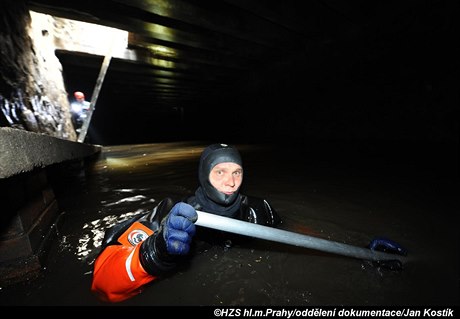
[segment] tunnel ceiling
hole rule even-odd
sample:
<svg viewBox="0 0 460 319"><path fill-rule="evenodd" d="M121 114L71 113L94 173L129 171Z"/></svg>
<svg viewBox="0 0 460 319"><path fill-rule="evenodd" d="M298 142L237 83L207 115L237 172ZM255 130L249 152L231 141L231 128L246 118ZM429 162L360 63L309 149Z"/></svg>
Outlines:
<svg viewBox="0 0 460 319"><path fill-rule="evenodd" d="M326 0L321 1L273 0L203 0L189 1L89 0L68 1L54 0L36 0L30 2L31 10L56 16L118 28L130 32L130 49L136 51L138 61L117 59L112 60L107 80L112 90L142 96L144 100L154 100L156 105L171 106L193 104L199 104L201 99L233 90L268 69L289 71L293 64L302 64L302 70L322 68L322 72L327 72L327 65L333 65L338 62L325 63L325 59L338 59L338 54L351 54L358 43L374 42L365 44L371 51L365 59L379 60L378 54L385 54L385 38L411 36L410 26L407 19L411 19L416 1L388 2L356 1L349 2ZM65 66L82 75L90 68L96 75L101 63L101 57L77 55L63 50L58 55ZM158 45L169 49L163 53L147 49L151 45Z"/></svg>
<svg viewBox="0 0 460 319"><path fill-rule="evenodd" d="M388 54L388 44L405 41L409 43L415 34L424 34L414 22L415 16L420 13L416 1L376 2L370 1L344 1L324 0L320 1L276 0L198 0L194 1L86 0L71 1L51 0L36 0L29 2L31 10L56 16L118 28L130 32L130 50L136 51L136 60L112 59L105 85L118 94L136 95L142 100L151 101L155 107L173 107L179 105L199 105L203 100L237 90L247 82L259 78L263 79L268 69L275 76L295 65L304 70L306 81L320 67L322 75L342 69L357 59L368 62L379 61L382 55ZM96 75L102 63L102 57L77 54L64 50L57 52L65 69L71 70L73 76L85 76L90 69ZM163 53L146 49L151 45L159 45L168 49Z"/></svg>

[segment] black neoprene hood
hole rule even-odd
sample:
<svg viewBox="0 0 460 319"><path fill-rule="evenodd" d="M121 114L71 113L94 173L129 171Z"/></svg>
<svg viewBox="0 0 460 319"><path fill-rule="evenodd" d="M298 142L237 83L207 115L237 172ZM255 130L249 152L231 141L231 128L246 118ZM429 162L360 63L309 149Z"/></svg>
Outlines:
<svg viewBox="0 0 460 319"><path fill-rule="evenodd" d="M204 149L201 156L199 166L199 181L205 192L208 197L215 202L222 205L230 205L236 198L238 196L239 190L238 190L230 196L220 192L212 186L209 180L209 175L213 167L220 163L229 162L236 163L242 167L242 159L237 149L227 144L212 144Z"/></svg>

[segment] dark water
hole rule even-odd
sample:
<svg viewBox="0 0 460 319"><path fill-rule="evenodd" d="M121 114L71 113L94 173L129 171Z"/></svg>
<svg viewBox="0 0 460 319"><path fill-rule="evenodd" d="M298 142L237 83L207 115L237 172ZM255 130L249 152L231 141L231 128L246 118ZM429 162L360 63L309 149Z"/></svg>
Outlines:
<svg viewBox="0 0 460 319"><path fill-rule="evenodd" d="M172 276L152 283L142 294L118 305L288 305L310 306L345 305L460 306L459 290L458 229L455 216L458 212L458 177L456 154L445 148L409 148L405 146L384 148L373 144L288 145L284 146L239 144L245 168L244 193L268 199L282 217L284 229L362 247L366 246L374 236L386 236L402 244L410 253L402 271L392 271L374 266L370 262L309 249L256 239L227 249L213 245L196 254L189 265ZM165 196L183 197L196 189L198 156L205 145L198 143L166 143L105 147L98 159L88 162L81 168L70 165L63 171L52 172L51 176L62 213L57 224L57 235L40 278L0 289L0 305L108 305L97 300L90 292L93 262L98 252L104 228L128 217L148 211ZM61 181L54 180L53 174L59 175Z"/></svg>

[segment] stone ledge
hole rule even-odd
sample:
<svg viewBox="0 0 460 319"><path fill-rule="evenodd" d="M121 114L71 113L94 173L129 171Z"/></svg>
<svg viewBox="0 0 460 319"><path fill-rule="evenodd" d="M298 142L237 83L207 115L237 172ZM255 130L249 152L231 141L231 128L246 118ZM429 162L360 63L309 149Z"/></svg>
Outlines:
<svg viewBox="0 0 460 319"><path fill-rule="evenodd" d="M35 168L42 168L54 164L63 162L69 160L79 159L93 155L101 151L102 146L81 143L65 140L47 135L12 128L2 127L0 130L0 178L7 178L19 174L32 171Z"/></svg>

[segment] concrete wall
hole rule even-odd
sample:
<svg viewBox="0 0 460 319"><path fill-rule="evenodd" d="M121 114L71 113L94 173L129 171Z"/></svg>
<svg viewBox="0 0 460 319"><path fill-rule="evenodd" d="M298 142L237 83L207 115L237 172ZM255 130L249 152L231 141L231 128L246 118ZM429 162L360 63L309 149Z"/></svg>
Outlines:
<svg viewBox="0 0 460 319"><path fill-rule="evenodd" d="M46 135L10 128L0 128L0 264L0 285L7 285L21 281L30 280L40 276L42 268L48 249L48 244L55 234L55 227L60 214L59 205L55 197L54 190L48 180L47 167L73 162L80 162L92 156L97 155L100 150L100 146L93 145L64 140Z"/></svg>
<svg viewBox="0 0 460 319"><path fill-rule="evenodd" d="M62 66L55 54L53 18L45 15L34 15L29 11L27 1L4 0L0 2L0 91L0 285L7 285L11 283L32 279L40 275L49 240L55 233L54 229L60 213L59 206L47 177L47 167L73 161L81 161L99 152L100 147L76 142L77 136L71 121L69 102L62 73Z"/></svg>

